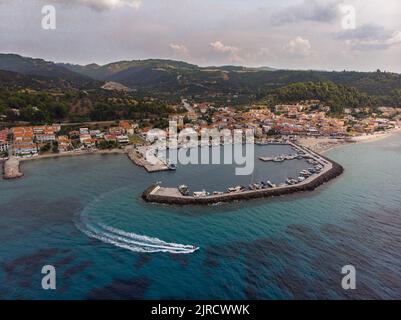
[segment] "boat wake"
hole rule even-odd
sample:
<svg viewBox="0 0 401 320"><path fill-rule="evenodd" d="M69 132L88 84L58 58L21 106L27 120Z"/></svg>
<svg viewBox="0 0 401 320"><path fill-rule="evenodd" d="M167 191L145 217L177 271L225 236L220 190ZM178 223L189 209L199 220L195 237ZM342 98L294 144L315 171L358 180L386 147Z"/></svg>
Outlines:
<svg viewBox="0 0 401 320"><path fill-rule="evenodd" d="M185 245L165 242L159 239L128 232L96 222L86 221L80 220L75 223L78 229L89 237L99 240L105 243L111 244L121 248L127 249L134 252L152 253L163 252L175 254L189 254L198 250L200 248L190 245Z"/></svg>

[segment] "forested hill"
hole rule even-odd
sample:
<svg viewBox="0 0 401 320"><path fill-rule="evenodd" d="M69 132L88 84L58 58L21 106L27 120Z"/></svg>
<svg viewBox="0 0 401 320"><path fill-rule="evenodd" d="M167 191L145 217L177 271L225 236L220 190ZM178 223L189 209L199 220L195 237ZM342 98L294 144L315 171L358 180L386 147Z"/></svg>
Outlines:
<svg viewBox="0 0 401 320"><path fill-rule="evenodd" d="M142 118L159 117L169 112L175 112L168 106L177 105L183 96L197 102L209 101L219 105L249 105L253 103L266 102L272 107L275 103L296 102L308 99L318 99L332 107L332 112L341 113L345 107L388 106L401 106L401 75L387 72L344 72L277 70L266 67L260 68L250 68L237 66L203 67L179 61L153 59L145 60L121 61L102 66L95 64L84 66L65 64L59 64L39 59L28 58L13 54L0 54L0 117L7 120L40 122L56 120L114 120L120 118ZM114 85L104 86L105 82L113 82ZM120 87L128 90L113 90Z"/></svg>
<svg viewBox="0 0 401 320"><path fill-rule="evenodd" d="M179 61L157 59L121 61L103 65L92 64L84 66L49 62L41 59L28 58L13 54L0 54L0 70L4 70L32 76L49 78L61 80L65 83L79 88L86 87L101 87L106 80L120 83L129 88L145 94L171 96L212 95L243 94L260 96L273 89L284 87L290 84L304 82L329 82L357 89L361 92L373 96L383 96L390 104L394 101L387 99L396 97L395 90L401 90L401 74L377 71L373 72L339 72L317 71L283 70L270 69L266 67L260 68L250 68L237 66L203 67ZM59 85L56 80L55 85Z"/></svg>
<svg viewBox="0 0 401 320"><path fill-rule="evenodd" d="M289 85L272 91L269 96L272 100L273 104L282 103L294 103L305 100L311 100L316 99L330 106L331 106L331 111L335 113L343 113L344 108L371 107L375 106L377 103L376 98L360 92L356 89L341 85L337 85L331 82L307 82L305 83L298 83Z"/></svg>

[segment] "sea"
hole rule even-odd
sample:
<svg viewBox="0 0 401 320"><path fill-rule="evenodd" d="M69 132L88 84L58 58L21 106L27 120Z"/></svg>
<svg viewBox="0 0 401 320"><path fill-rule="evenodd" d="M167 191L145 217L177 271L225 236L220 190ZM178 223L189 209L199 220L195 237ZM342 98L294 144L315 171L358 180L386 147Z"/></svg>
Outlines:
<svg viewBox="0 0 401 320"><path fill-rule="evenodd" d="M135 165L124 155L94 155L45 159L23 162L24 177L13 181L0 180L0 299L74 299L287 299L401 299L401 135L394 135L385 139L340 147L327 152L326 156L341 164L345 170L344 174L313 191L273 198L203 206L176 206L146 203L141 198L142 191L155 182L174 187L184 183L193 191L225 191L228 187L262 181L283 182L309 166L303 159L277 163L260 161L256 157L292 153L288 146L256 146L254 173L248 176L235 176L235 164L219 165L179 165L176 171L149 174ZM44 290L42 286L42 267L51 265L56 270L56 290ZM344 266L354 266L356 288L347 290L342 287Z"/></svg>

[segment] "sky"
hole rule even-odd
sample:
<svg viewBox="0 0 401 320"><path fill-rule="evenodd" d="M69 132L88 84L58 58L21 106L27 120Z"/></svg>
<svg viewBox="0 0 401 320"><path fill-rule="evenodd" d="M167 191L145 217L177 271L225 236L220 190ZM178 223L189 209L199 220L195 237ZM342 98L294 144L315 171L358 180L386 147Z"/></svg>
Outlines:
<svg viewBox="0 0 401 320"><path fill-rule="evenodd" d="M116 61L155 58L182 60L203 66L216 65L242 65L251 67L266 66L287 69L342 70L373 71L378 69L401 73L401 1L396 0L161 0L0 0L0 52L41 58L52 61L85 64L93 63L104 64ZM45 16L41 8L51 4L56 10L56 29L44 30L41 21Z"/></svg>

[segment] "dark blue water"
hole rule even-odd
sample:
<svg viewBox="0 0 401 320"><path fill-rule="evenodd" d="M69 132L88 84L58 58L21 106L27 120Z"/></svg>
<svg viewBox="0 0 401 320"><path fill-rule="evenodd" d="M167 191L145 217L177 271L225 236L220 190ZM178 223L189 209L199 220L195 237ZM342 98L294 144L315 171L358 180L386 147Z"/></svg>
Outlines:
<svg viewBox="0 0 401 320"><path fill-rule="evenodd" d="M401 298L401 146L400 135L385 140L345 147L332 151L327 155L345 166L345 174L314 192L271 199L265 199L206 207L176 207L144 203L139 197L146 186L159 179L166 185L188 184L193 188L205 188L211 191L238 184L232 167L196 166L180 167L177 171L150 175L132 164L125 156L109 155L39 160L23 163L24 178L13 181L0 181L0 299L155 299L270 299L319 298L340 299ZM243 177L244 181L269 179L277 181L293 175L308 165L297 161L280 164L257 163L254 177ZM47 264L55 265L57 272L57 291L41 290L41 267ZM353 264L357 271L357 290L345 292L341 287L341 266ZM186 245L198 245L201 249L196 253L172 254ZM257 150L265 155L282 150Z"/></svg>

